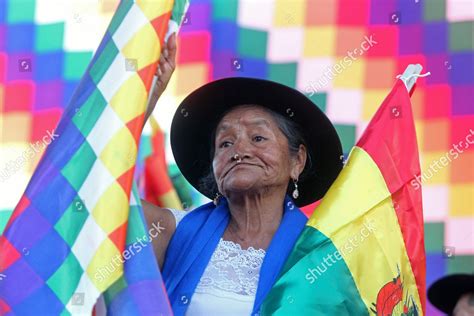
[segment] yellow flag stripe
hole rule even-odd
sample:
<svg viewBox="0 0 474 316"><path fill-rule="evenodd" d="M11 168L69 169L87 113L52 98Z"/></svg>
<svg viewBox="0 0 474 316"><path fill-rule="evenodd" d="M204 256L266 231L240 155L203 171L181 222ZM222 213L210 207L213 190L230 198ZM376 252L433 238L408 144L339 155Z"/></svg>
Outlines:
<svg viewBox="0 0 474 316"><path fill-rule="evenodd" d="M400 274L403 285L403 300L407 304L413 300L418 307L418 312L422 314L420 299L414 276L404 244L402 234L394 208L391 196L382 174L369 154L359 147L353 147L347 164L324 198L322 202L308 222L308 225L317 229L330 239L339 251L350 270L364 303L370 308L377 300L377 296L381 288ZM403 301L396 306L396 311L403 311Z"/></svg>

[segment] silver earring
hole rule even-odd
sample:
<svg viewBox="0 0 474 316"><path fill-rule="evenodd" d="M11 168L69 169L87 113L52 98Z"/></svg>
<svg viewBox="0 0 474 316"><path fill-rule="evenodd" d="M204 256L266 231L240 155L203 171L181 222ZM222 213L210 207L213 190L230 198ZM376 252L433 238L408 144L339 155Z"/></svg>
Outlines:
<svg viewBox="0 0 474 316"><path fill-rule="evenodd" d="M221 196L222 195L218 192L217 192L213 200L214 205L215 205L217 206L219 202L219 200Z"/></svg>
<svg viewBox="0 0 474 316"><path fill-rule="evenodd" d="M295 199L297 199L299 196L299 192L297 182L299 181L296 179L293 180L294 186L295 187L292 193L292 197Z"/></svg>

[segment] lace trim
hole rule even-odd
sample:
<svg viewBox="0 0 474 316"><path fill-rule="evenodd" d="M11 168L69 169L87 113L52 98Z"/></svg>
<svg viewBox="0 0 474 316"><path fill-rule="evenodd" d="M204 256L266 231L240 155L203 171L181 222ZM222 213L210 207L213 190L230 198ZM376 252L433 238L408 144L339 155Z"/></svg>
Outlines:
<svg viewBox="0 0 474 316"><path fill-rule="evenodd" d="M234 295L236 294L246 296L255 296L258 284L260 270L266 251L262 249L256 249L252 246L245 250L238 244L231 241L224 240L221 238L217 247L211 258L207 267L201 278L195 292L206 293L222 296Z"/></svg>
<svg viewBox="0 0 474 316"><path fill-rule="evenodd" d="M177 227L179 223L190 211L186 211L180 210L175 209L167 208L173 214L175 218L176 223L176 227Z"/></svg>

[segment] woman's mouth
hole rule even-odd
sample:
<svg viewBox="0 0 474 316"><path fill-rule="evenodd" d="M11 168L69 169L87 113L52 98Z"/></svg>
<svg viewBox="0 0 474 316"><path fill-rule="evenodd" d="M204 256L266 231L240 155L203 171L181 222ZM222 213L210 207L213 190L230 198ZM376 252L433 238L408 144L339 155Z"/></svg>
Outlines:
<svg viewBox="0 0 474 316"><path fill-rule="evenodd" d="M257 166L254 164L247 163L239 162L241 163L236 163L227 170L224 175L225 176L233 170L240 167Z"/></svg>

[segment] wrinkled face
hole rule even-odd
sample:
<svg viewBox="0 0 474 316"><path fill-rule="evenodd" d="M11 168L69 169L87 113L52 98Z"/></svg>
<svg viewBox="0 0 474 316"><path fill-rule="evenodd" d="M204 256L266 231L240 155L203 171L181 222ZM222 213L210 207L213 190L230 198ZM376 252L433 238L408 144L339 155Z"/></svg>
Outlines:
<svg viewBox="0 0 474 316"><path fill-rule="evenodd" d="M453 314L455 316L470 316L474 315L474 292L470 292L472 293L467 293L462 296L458 301L455 307Z"/></svg>
<svg viewBox="0 0 474 316"><path fill-rule="evenodd" d="M297 158L290 156L288 141L286 137L281 131L270 113L258 106L242 106L236 108L224 116L217 126L215 141L215 152L213 162L214 175L220 192L225 196L236 192L240 193L251 192L262 192L262 190L286 190L289 180L298 176L304 166L304 161L299 163ZM231 158L237 154L241 157L240 163Z"/></svg>

